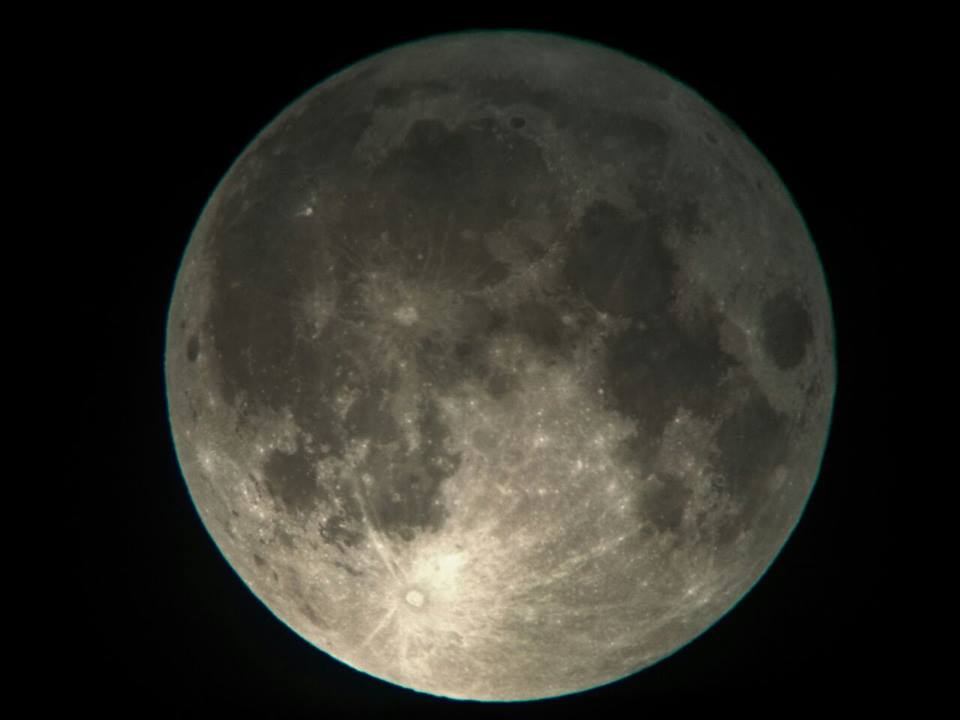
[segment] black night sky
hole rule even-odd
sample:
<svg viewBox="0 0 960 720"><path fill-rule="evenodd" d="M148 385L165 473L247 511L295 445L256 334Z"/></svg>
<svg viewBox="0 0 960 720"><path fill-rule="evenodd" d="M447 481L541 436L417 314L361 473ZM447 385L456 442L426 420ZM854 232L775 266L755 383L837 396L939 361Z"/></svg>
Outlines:
<svg viewBox="0 0 960 720"><path fill-rule="evenodd" d="M147 17L130 24L129 33L77 34L75 54L64 58L48 81L70 89L80 143L78 192L84 194L84 248L63 238L74 322L67 330L79 374L71 411L77 430L67 445L79 487L67 527L73 548L66 568L72 630L52 673L72 707L132 718L155 710L179 718L205 711L242 717L444 715L587 717L608 714L640 716L652 710L712 707L715 702L754 706L764 714L796 698L817 704L829 696L851 702L896 692L897 676L889 667L890 583L892 461L881 453L890 443L884 397L877 390L890 375L875 299L887 289L882 246L871 227L878 170L877 130L869 121L882 101L872 47L848 28L813 21L805 28L771 18L766 31L722 32L705 19L693 36L673 25L644 28L638 19L602 22L412 22L380 25L304 22L292 18L272 28L253 17L241 28L186 31L187 17L157 28ZM409 692L354 671L313 648L274 618L226 563L199 521L179 472L167 421L163 369L165 313L181 254L209 194L245 145L285 106L331 73L397 43L447 30L505 26L561 32L619 48L669 71L734 120L775 167L797 201L820 251L835 309L839 372L834 421L820 479L795 533L762 581L708 633L670 658L632 678L577 696L505 707L453 703Z"/></svg>

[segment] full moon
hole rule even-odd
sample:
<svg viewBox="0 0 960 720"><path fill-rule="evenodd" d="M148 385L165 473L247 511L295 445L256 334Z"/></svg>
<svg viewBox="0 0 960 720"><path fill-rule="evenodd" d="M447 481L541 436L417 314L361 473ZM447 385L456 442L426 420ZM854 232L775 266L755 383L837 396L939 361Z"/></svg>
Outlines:
<svg viewBox="0 0 960 720"><path fill-rule="evenodd" d="M170 304L165 362L170 420L180 464L199 516L227 561L270 611L308 642L355 669L417 691L462 699L527 700L578 692L628 676L670 655L708 629L758 582L797 523L820 469L835 389L833 323L823 271L801 216L774 170L737 127L690 89L657 69L612 49L561 36L514 31L464 33L430 38L369 57L321 83L280 113L241 154L212 194L186 248Z"/></svg>

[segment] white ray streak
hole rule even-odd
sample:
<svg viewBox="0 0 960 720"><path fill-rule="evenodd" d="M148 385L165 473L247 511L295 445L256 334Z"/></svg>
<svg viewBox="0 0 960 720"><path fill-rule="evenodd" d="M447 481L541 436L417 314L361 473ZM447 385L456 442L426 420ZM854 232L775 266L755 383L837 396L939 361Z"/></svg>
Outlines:
<svg viewBox="0 0 960 720"><path fill-rule="evenodd" d="M397 605L395 604L390 610L385 613L380 621L366 638L360 645L361 648L366 646L385 628L386 628L393 618L397 610Z"/></svg>
<svg viewBox="0 0 960 720"><path fill-rule="evenodd" d="M395 580L400 580L396 571L395 564L391 555L375 523L371 519L370 511L369 513L365 495L362 490L359 480L355 474L353 477L353 484L354 494L358 501L363 518L363 522L367 527L369 531L369 538L388 571Z"/></svg>

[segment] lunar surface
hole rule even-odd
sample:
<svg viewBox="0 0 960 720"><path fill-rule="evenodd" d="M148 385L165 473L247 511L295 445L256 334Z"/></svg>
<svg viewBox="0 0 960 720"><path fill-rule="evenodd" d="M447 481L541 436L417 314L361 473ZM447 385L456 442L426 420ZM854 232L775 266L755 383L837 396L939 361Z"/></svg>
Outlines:
<svg viewBox="0 0 960 720"><path fill-rule="evenodd" d="M797 522L818 473L827 434L835 381L832 317L822 268L800 215L774 171L737 128L689 89L654 68L610 49L552 35L506 32L442 36L391 49L329 78L283 111L240 156L214 192L186 249L170 306L166 358L170 419L180 462L199 515L228 562L270 610L305 640L354 668L405 687L453 698L523 700L566 694L608 683L655 663L697 637L735 604L764 573Z"/></svg>

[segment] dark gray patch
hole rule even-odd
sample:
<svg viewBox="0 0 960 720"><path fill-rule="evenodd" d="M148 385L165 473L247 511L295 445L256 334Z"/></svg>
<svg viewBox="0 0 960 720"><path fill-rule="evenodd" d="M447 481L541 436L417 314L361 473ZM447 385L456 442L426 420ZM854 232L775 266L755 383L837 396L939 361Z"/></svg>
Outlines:
<svg viewBox="0 0 960 720"><path fill-rule="evenodd" d="M392 242L402 253L405 265L419 275L427 273L432 279L455 283L464 290L480 289L500 282L509 275L509 268L492 255L482 241L463 241L465 230L477 238L500 227L535 204L538 194L529 192L548 183L548 172L539 147L533 141L515 135L503 136L494 120L449 128L438 120L424 118L412 124L402 144L375 169L366 186L367 202L357 204L379 221L380 227L388 230Z"/></svg>
<svg viewBox="0 0 960 720"><path fill-rule="evenodd" d="M681 479L671 474L658 474L643 494L642 501L640 505L643 519L652 523L660 531L670 532L678 530L682 522L686 505L692 495L691 489L683 483Z"/></svg>
<svg viewBox="0 0 960 720"><path fill-rule="evenodd" d="M320 628L324 628L328 627L328 623L318 616L312 607L309 604L305 603L300 606L300 609L304 616L315 626Z"/></svg>
<svg viewBox="0 0 960 720"><path fill-rule="evenodd" d="M498 399L517 389L519 383L515 377L499 369L492 372L488 377L485 386L487 391L493 398Z"/></svg>
<svg viewBox="0 0 960 720"><path fill-rule="evenodd" d="M576 134L585 146L589 146L598 137L611 137L617 139L631 165L631 174L635 182L644 185L656 185L663 176L670 150L671 140L671 133L669 129L653 119L618 113L599 114L589 123L581 125Z"/></svg>
<svg viewBox="0 0 960 720"><path fill-rule="evenodd" d="M485 371L486 363L482 354L485 339L479 335L468 335L451 343L425 336L416 347L419 374L440 390L454 387L466 378L481 376Z"/></svg>
<svg viewBox="0 0 960 720"><path fill-rule="evenodd" d="M357 569L352 565L344 561L336 560L333 564L346 572L355 577L363 576L363 572Z"/></svg>
<svg viewBox="0 0 960 720"><path fill-rule="evenodd" d="M493 259L471 277L471 281L481 288L498 284L507 278L510 274L510 270L507 264L495 259Z"/></svg>
<svg viewBox="0 0 960 720"><path fill-rule="evenodd" d="M386 391L380 392L378 388L371 392L368 388L364 387L360 389L361 395L353 402L347 412L344 423L347 436L353 438L369 438L378 443L389 443L400 438L400 428L390 410L388 401L389 397Z"/></svg>
<svg viewBox="0 0 960 720"><path fill-rule="evenodd" d="M538 261L547 254L548 248L542 245L522 232L517 232L513 235L515 241L521 250L527 263L531 264Z"/></svg>
<svg viewBox="0 0 960 720"><path fill-rule="evenodd" d="M718 143L718 141L716 137L713 133L709 132L705 132L705 136L710 143L714 145Z"/></svg>
<svg viewBox="0 0 960 720"><path fill-rule="evenodd" d="M275 531L275 536L281 545L288 549L293 549L296 547L292 537L286 531L281 528L277 528Z"/></svg>
<svg viewBox="0 0 960 720"><path fill-rule="evenodd" d="M186 356L189 362L195 362L199 354L199 337L195 334L188 339L186 350Z"/></svg>
<svg viewBox="0 0 960 720"><path fill-rule="evenodd" d="M659 183L636 177L626 183L626 189L633 201L634 207L638 214L651 216L661 212L663 208L669 205L669 201Z"/></svg>
<svg viewBox="0 0 960 720"><path fill-rule="evenodd" d="M609 203L598 201L588 207L575 232L572 250L564 267L564 277L573 291L581 293L597 308L619 316L656 316L665 312L671 298L673 278L677 271L673 256L663 241L664 224L660 216L629 218L621 211Z"/></svg>
<svg viewBox="0 0 960 720"><path fill-rule="evenodd" d="M491 338L506 326L508 321L505 315L481 303L468 303L471 307L463 319L458 338L453 341L452 346L447 342L433 342L428 339L417 346L418 365L422 374L441 390L452 388L464 380L486 377L490 370L486 357L486 348Z"/></svg>
<svg viewBox="0 0 960 720"><path fill-rule="evenodd" d="M310 428L313 449L326 447L329 454L339 455L345 446L346 438L342 421L332 403L337 387L361 384L361 372L358 366L358 356L344 351L357 345L348 334L332 330L323 333L313 346L298 342L291 366L290 377L277 380L290 385L290 402L288 406L300 427ZM381 389L380 382L370 381L369 386L372 393ZM341 352L335 352L332 348L339 348Z"/></svg>
<svg viewBox="0 0 960 720"><path fill-rule="evenodd" d="M252 557L256 565L261 568L265 567L267 564L266 560L263 557L256 553L254 553Z"/></svg>
<svg viewBox="0 0 960 720"><path fill-rule="evenodd" d="M460 453L449 453L446 449L449 431L440 418L439 409L431 398L421 401L418 425L422 444L414 451L397 451L394 446L373 446L365 459L360 471L370 476L371 481L364 484L362 490L372 521L381 532L410 540L420 531L438 530L446 516L446 509L438 502L441 482L455 473L461 462Z"/></svg>
<svg viewBox="0 0 960 720"><path fill-rule="evenodd" d="M484 299L468 296L462 296L456 304L455 315L456 321L454 327L461 337L466 338L477 336L488 337L490 333L503 326L505 317L501 311L493 309Z"/></svg>
<svg viewBox="0 0 960 720"><path fill-rule="evenodd" d="M220 252L216 246L223 242L222 230L240 227L248 214L257 215L270 208L285 216L301 190L310 186L313 178L329 173L343 172L355 164L354 148L370 124L373 115L370 111L353 109L348 87L328 88L307 98L303 116L285 124L286 131L272 133L273 125L258 141L253 152L242 155L231 170L230 180L218 189L220 200L213 228L214 260Z"/></svg>
<svg viewBox="0 0 960 720"><path fill-rule="evenodd" d="M720 169L723 176L723 182L731 186L750 191L752 184L741 166L735 163L729 157L723 157L720 161Z"/></svg>
<svg viewBox="0 0 960 720"><path fill-rule="evenodd" d="M595 131L616 136L627 141L626 145L632 150L637 150L654 153L658 155L665 155L670 138L670 132L668 128L654 120L629 114L610 113L602 116Z"/></svg>
<svg viewBox="0 0 960 720"><path fill-rule="evenodd" d="M802 361L813 338L813 326L810 314L802 302L793 292L784 291L766 301L763 307L762 316L763 331L762 340L765 350L780 370L787 370L797 366Z"/></svg>
<svg viewBox="0 0 960 720"><path fill-rule="evenodd" d="M351 177L350 168L357 163L352 150L370 122L371 114L360 107L364 101L363 74L358 74L346 83L319 89L304 100L300 118L282 120L261 136L254 150L241 156L218 191L215 215L205 242L205 252L213 266L211 306L205 324L219 360L222 398L231 405L240 393L250 401L276 410L292 404L297 390L292 380L305 349L299 346L293 309L320 280L319 269L326 267L317 226L291 218L296 202L315 177L330 173Z"/></svg>
<svg viewBox="0 0 960 720"><path fill-rule="evenodd" d="M195 422L199 419L201 412L194 398L192 393L188 391L184 391L183 396L185 397L186 403L190 413L191 419Z"/></svg>
<svg viewBox="0 0 960 720"><path fill-rule="evenodd" d="M673 217L678 229L682 235L686 235L704 233L710 231L710 226L703 217L700 204L698 200L690 198L683 201L679 204L673 214Z"/></svg>
<svg viewBox="0 0 960 720"><path fill-rule="evenodd" d="M526 124L525 118L519 117L512 117L510 121L511 127L518 129L523 128Z"/></svg>
<svg viewBox="0 0 960 720"><path fill-rule="evenodd" d="M775 468L786 461L789 450L789 418L773 408L755 382L750 381L746 389L747 401L723 420L715 436L716 454L712 464L721 473L723 489L742 505L742 511L723 531L726 539L732 539L740 530L749 528L758 508L764 503L769 493L769 481Z"/></svg>
<svg viewBox="0 0 960 720"><path fill-rule="evenodd" d="M419 430L423 439L421 452L422 464L426 469L426 474L434 480L438 481L450 476L456 471L460 463L460 453L448 453L445 448L450 439L450 430L442 421L441 413L435 399L430 396L421 400L421 406L418 424Z"/></svg>
<svg viewBox="0 0 960 720"><path fill-rule="evenodd" d="M563 324L558 313L559 309L556 304L547 305L531 300L527 300L518 305L512 312L512 329L525 335L538 346L548 351L551 358L559 358L568 356L572 348L569 338L569 328Z"/></svg>
<svg viewBox="0 0 960 720"><path fill-rule="evenodd" d="M484 373L488 365L484 355L484 349L487 344L488 338L478 333L466 336L455 343L453 351L453 364L456 370L446 374L451 382L458 382L461 377L475 377ZM446 381L445 386L451 384Z"/></svg>
<svg viewBox="0 0 960 720"><path fill-rule="evenodd" d="M297 389L293 380L304 363L311 362L303 354L311 354L309 346L304 346L297 330L295 311L305 293L320 281L316 269L320 264L316 237L276 215L274 210L265 207L261 212L248 214L237 222L216 259L215 289L207 322L208 331L213 337L221 372L223 398L232 405L237 394L243 392L251 400L276 410L293 404Z"/></svg>
<svg viewBox="0 0 960 720"><path fill-rule="evenodd" d="M278 449L272 450L264 464L263 473L267 489L271 496L280 500L288 511L295 513L305 513L313 509L320 502L326 499L327 495L324 488L318 484L315 471L315 462L312 453L302 448L289 454Z"/></svg>
<svg viewBox="0 0 960 720"><path fill-rule="evenodd" d="M320 527L320 535L323 541L336 547L342 552L346 552L348 548L356 547L365 537L365 533L357 528L357 523L362 517L362 511L352 496L347 496L346 500L348 504L346 508L339 508L336 513L324 519Z"/></svg>
<svg viewBox="0 0 960 720"><path fill-rule="evenodd" d="M736 361L721 349L718 329L720 320L714 313L707 313L707 317L699 324L689 327L682 324L669 314L663 314L643 330L633 327L619 336L612 342L607 356L606 373L611 392L604 396L620 411L638 421L649 437L660 437L665 425L682 407L702 417L714 417L721 412L727 400L727 394L721 383L725 373Z"/></svg>

